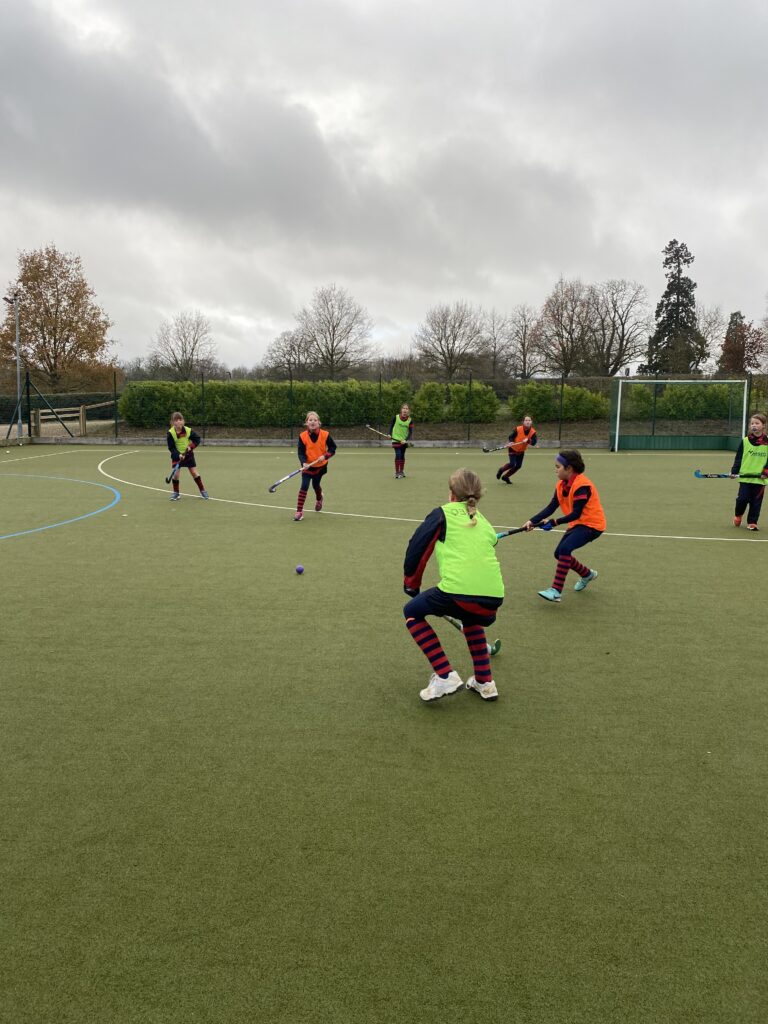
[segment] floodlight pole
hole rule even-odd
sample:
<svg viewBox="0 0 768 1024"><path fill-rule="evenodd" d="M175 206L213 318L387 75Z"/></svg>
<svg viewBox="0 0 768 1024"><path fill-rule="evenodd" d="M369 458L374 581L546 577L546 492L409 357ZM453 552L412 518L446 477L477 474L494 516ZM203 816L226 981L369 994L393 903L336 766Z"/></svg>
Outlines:
<svg viewBox="0 0 768 1024"><path fill-rule="evenodd" d="M4 297L4 301L10 306L13 306L15 315L15 341L16 363L17 389L17 436L20 445L22 443L23 435L23 430L21 408L22 403L21 394L20 351L20 332L19 309L19 293L17 289L11 297Z"/></svg>

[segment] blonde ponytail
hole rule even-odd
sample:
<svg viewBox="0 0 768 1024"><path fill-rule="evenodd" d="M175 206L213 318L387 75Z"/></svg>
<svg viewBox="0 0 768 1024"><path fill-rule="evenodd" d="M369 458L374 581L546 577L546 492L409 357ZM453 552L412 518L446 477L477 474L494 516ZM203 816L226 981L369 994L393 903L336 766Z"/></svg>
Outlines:
<svg viewBox="0 0 768 1024"><path fill-rule="evenodd" d="M481 480L473 471L466 468L462 468L455 471L449 479L449 487L451 492L458 501L465 502L470 521L467 525L473 527L477 525L476 515L478 503L483 494L483 490Z"/></svg>

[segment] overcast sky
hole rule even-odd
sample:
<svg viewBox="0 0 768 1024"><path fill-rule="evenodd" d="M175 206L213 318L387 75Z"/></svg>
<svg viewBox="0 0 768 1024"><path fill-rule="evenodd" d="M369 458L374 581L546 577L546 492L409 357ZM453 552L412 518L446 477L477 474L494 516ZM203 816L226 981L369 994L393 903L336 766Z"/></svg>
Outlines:
<svg viewBox="0 0 768 1024"><path fill-rule="evenodd" d="M388 351L407 348L414 329L431 305L462 299L506 312L523 302L539 306L560 275L591 281L625 277L645 284L653 307L664 288L661 249L673 237L689 244L700 303L763 318L768 288L768 4L765 0L577 0L184 0L0 0L0 225L0 278L15 279L18 251L50 244L81 255L87 277L112 321L119 359L145 355L161 320L185 309L198 309L210 318L223 362L252 366L318 286L335 282L347 288L375 319L375 339Z"/></svg>

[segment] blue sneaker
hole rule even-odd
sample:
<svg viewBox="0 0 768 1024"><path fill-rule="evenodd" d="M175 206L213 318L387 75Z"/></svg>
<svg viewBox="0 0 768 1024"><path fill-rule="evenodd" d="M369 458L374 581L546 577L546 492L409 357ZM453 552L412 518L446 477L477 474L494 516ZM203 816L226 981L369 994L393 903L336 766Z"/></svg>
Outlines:
<svg viewBox="0 0 768 1024"><path fill-rule="evenodd" d="M176 501L180 500L181 496L180 493L174 492L170 497L171 502L172 501Z"/></svg>
<svg viewBox="0 0 768 1024"><path fill-rule="evenodd" d="M597 578L598 574L596 570L591 570L588 576L578 580L574 586L574 590L578 592L586 588L591 581Z"/></svg>
<svg viewBox="0 0 768 1024"><path fill-rule="evenodd" d="M561 602L561 592L552 587L538 592L539 596L550 602Z"/></svg>
<svg viewBox="0 0 768 1024"><path fill-rule="evenodd" d="M209 498L209 495L207 491L202 489L201 493L201 497L206 500L210 499Z"/></svg>

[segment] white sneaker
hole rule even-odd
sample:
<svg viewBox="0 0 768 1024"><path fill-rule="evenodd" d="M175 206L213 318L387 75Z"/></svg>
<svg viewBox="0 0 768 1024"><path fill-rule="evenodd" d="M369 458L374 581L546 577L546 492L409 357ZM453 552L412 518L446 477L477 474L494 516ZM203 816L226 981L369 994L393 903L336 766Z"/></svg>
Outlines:
<svg viewBox="0 0 768 1024"><path fill-rule="evenodd" d="M420 696L423 701L428 702L434 701L443 697L455 693L464 686L463 682L457 672L451 671L447 678L443 679L436 674L431 676L427 687L420 691Z"/></svg>
<svg viewBox="0 0 768 1024"><path fill-rule="evenodd" d="M484 700L496 700L498 697L498 693L494 679L483 684L477 682L474 676L470 676L466 683L466 688L474 691L480 695Z"/></svg>

